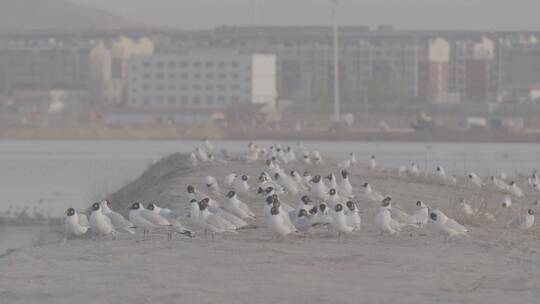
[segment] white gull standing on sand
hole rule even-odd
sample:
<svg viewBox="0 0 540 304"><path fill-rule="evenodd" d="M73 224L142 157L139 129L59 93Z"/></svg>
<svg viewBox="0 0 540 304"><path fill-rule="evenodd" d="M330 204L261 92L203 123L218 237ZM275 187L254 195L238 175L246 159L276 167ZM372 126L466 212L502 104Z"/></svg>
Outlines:
<svg viewBox="0 0 540 304"><path fill-rule="evenodd" d="M238 199L236 193L232 190L226 194L227 199L224 205L225 210L237 216L242 219L255 218L255 215L251 210L245 203Z"/></svg>
<svg viewBox="0 0 540 304"><path fill-rule="evenodd" d="M525 230L531 228L534 223L535 219L534 212L532 209L529 209L525 215L521 216L519 216L509 221L506 226L508 228L517 228Z"/></svg>
<svg viewBox="0 0 540 304"><path fill-rule="evenodd" d="M334 212L332 214L332 228L338 232L338 238L343 235L346 238L347 235L351 233L354 229L353 227L349 225L347 218L344 212L343 204L337 203L334 208Z"/></svg>
<svg viewBox="0 0 540 304"><path fill-rule="evenodd" d="M277 238L284 237L288 235L293 231L290 226L285 223L284 220L285 217L280 213L280 209L276 206L272 206L270 209L270 213L268 218L267 220L268 226L271 231L275 233Z"/></svg>
<svg viewBox="0 0 540 304"><path fill-rule="evenodd" d="M88 227L80 224L78 213L72 208L68 208L70 209L67 209L66 215L64 223L65 234L64 235L64 242L71 236L79 236L84 234L88 231Z"/></svg>
<svg viewBox="0 0 540 304"><path fill-rule="evenodd" d="M135 228L133 224L128 220L124 218L124 216L112 210L112 204L107 200L103 200L100 204L101 209L104 215L108 217L116 230L120 230L133 234L136 232L131 228Z"/></svg>
<svg viewBox="0 0 540 304"><path fill-rule="evenodd" d="M460 235L465 235L468 231L466 228L452 219L447 217L441 210L435 210L430 214L430 218L434 224L437 229L445 235L445 239L454 237Z"/></svg>
<svg viewBox="0 0 540 304"><path fill-rule="evenodd" d="M115 231L114 227L111 222L110 219L103 214L99 203L95 202L90 209L92 209L89 223L92 230L96 235L102 235L102 236L110 234L114 236L115 235Z"/></svg>
<svg viewBox="0 0 540 304"><path fill-rule="evenodd" d="M143 209L142 204L135 201L130 208L129 215L129 220L138 228L143 230L143 240L147 240L149 237L149 233L159 228L162 225L159 223L167 224L171 224L165 220L162 222L159 217L159 215L155 216L150 215L154 220L148 220L149 215L143 216L143 212L146 213L154 213L150 211ZM156 221L156 223L153 222Z"/></svg>
<svg viewBox="0 0 540 304"><path fill-rule="evenodd" d="M361 227L361 220L357 206L353 201L348 201L347 200L346 205L345 213L348 226L352 227L354 231L359 231Z"/></svg>

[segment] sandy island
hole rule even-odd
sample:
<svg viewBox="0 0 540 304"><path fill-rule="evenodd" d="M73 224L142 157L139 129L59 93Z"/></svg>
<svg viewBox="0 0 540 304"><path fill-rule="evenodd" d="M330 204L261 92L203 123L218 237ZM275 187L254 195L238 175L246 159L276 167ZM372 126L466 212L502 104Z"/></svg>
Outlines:
<svg viewBox="0 0 540 304"><path fill-rule="evenodd" d="M168 243L166 235L153 235L148 242L135 242L143 236L120 235L119 240L103 239L73 239L61 247L58 241L10 252L0 257L0 303L297 303L536 303L540 297L540 226L537 222L528 232L504 230L506 222L529 207L536 197L526 186L525 177L515 177L526 194L524 199L514 199L513 207L502 210L500 202L503 195L490 186L478 191L469 185L464 178L458 178L457 185L445 184L430 175L417 177L397 175L397 170L381 170L370 171L363 167L350 169L354 192L359 196L363 182L369 181L375 189L392 195L396 205L412 213L416 200L422 200L434 208L440 208L464 223L470 230L469 236L457 238L446 243L443 236L430 226L395 236L381 236L372 223L378 204L361 199L362 230L343 242L324 229L317 230L310 242L291 236L286 240L277 241L266 227L262 215L254 222L259 228L240 231L240 235L218 236L214 243L199 235L191 240L180 236ZM138 179L110 196L116 210L126 214L131 201L154 202L182 211L188 211L186 187L189 183L202 188L204 176L213 175L220 181L224 175L233 172L257 176L263 165L229 161L228 165L204 164L195 170L188 167L185 155L174 154L153 165ZM465 196L474 207L483 208L495 215L497 222L472 221L455 214L457 198ZM286 167L327 175L331 171L337 172L336 166L330 164L315 168L295 163ZM263 200L252 196L245 200L257 214L262 214ZM283 198L296 205L298 198Z"/></svg>

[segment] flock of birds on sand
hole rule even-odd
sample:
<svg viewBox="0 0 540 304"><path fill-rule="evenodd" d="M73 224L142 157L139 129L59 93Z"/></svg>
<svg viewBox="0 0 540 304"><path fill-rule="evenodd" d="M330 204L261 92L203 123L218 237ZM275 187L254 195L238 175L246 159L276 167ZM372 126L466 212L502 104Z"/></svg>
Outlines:
<svg viewBox="0 0 540 304"><path fill-rule="evenodd" d="M349 179L351 170L360 165L354 153L350 153L349 157L337 164L338 175L331 173L326 176L312 175L307 171L301 173L286 167L299 162L307 166L321 166L326 162L318 151L309 151L301 142L296 149L278 144L265 148L251 142L246 152L238 158L245 163L260 164L260 173L254 186L250 185L250 177L245 174L229 173L219 182L215 177L207 176L204 180L204 189L196 189L192 184L186 187L190 208L187 214L160 207L155 203L150 203L145 206L140 202L132 202L127 218L114 210L110 201L106 200L91 204L90 216L71 208L67 210L65 220L65 239L92 233L94 237L112 235L115 239L118 233L134 234L142 231L144 242L152 233L167 234L169 241L177 234L194 237L196 230L207 238L209 234L214 242L215 235L240 234L245 228L257 228L253 223L256 218L263 217L269 230L279 239L294 235L310 239L315 229L326 229L337 234L337 238L344 238L353 233L360 231L362 223L360 208L364 200L375 202L380 205L373 218L374 225L381 234L396 235L403 231L421 229L426 225L431 225L448 239L468 235L469 229L440 210L431 208L423 201L416 201L416 211L409 214L392 204L392 196L379 193L368 182L364 183L359 191L355 192ZM500 206L504 208L511 208L513 198L522 198L525 194L515 182L507 182L505 174L488 178L495 188L506 194ZM214 155L215 147L207 139L203 147L198 147L189 157L190 166L196 170L204 163L228 163L223 159L217 159ZM528 230L535 224L535 209L539 206L536 201L521 214L507 222L504 228ZM494 222L495 217L489 212L473 208L464 198L458 202L458 209L469 217L480 217ZM456 177L447 174L441 166L435 168L435 177L446 183L456 183ZM398 168L399 175L417 176L421 174L417 164ZM475 188L487 187L486 182L476 174L471 172L466 177ZM528 179L528 186L540 193L540 179L535 171ZM377 166L375 156L371 156L367 164L368 170L375 170ZM257 214L249 207L255 204L263 204L262 214ZM190 229L183 226L182 221L191 221ZM257 196L257 202L252 201Z"/></svg>

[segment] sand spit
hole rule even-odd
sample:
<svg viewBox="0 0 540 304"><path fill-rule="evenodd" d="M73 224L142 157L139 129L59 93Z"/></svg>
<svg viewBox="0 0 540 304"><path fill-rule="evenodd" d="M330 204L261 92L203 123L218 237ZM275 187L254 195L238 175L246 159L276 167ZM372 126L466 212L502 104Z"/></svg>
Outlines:
<svg viewBox="0 0 540 304"><path fill-rule="evenodd" d="M148 242L135 242L143 236L120 235L120 240L101 239L97 240L86 239L69 241L65 247L56 243L19 250L0 257L0 303L336 303L536 303L540 294L540 225L536 222L533 229L526 232L503 229L508 220L527 209L536 197L525 186L526 180L520 177L517 182L526 191L524 199L515 199L511 208L500 207L503 194L490 187L478 190L459 177L456 185L445 184L431 175L417 177L397 175L397 170L370 170L361 167L350 169L354 192L359 195L363 183L367 181L378 191L392 195L396 205L409 212L413 211L415 202L421 200L464 222L471 231L469 236L448 241L429 225L422 230L414 230L395 236L381 236L372 223L378 204L361 199L362 230L344 241L336 239L335 234L320 228L309 242L293 236L278 242L267 229L261 216L254 222L259 228L242 231L239 235L218 236L214 243L200 236L190 239L179 237L169 243L165 235L153 235ZM131 201L153 202L182 211L188 211L186 187L189 183L202 188L204 176L213 175L220 181L229 172L245 173L251 176L251 186L261 169L261 164L247 164L231 160L227 166L205 164L196 170L189 168L185 155L174 154L156 163L139 178L111 196L115 209L125 214ZM496 217L496 222L479 219L467 219L457 214L457 199L464 196L473 207L488 211ZM294 163L286 168L325 174L338 171L333 164L314 168ZM244 199L258 215L262 213L262 199L252 196ZM299 198L283 198L295 205Z"/></svg>

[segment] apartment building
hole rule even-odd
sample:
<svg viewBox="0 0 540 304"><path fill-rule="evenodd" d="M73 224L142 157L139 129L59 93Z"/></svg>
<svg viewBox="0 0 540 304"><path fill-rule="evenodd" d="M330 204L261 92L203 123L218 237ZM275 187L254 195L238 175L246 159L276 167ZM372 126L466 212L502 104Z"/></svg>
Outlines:
<svg viewBox="0 0 540 304"><path fill-rule="evenodd" d="M253 103L275 104L277 98L276 79L276 56L271 54L245 54L236 50L226 49L206 49L204 50L192 50L176 54L162 54L133 56L129 59L128 78L128 93L127 106L136 108L222 108L232 104Z"/></svg>

